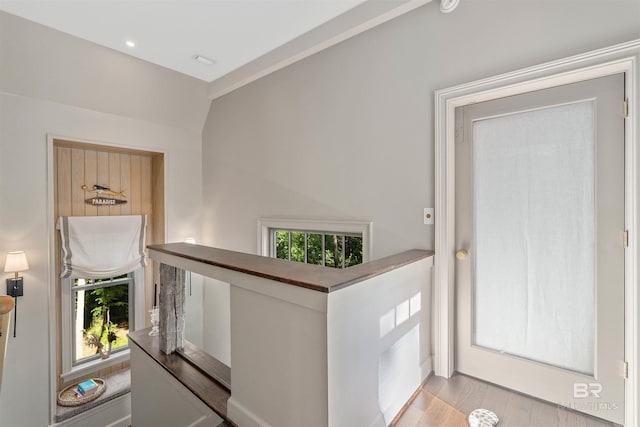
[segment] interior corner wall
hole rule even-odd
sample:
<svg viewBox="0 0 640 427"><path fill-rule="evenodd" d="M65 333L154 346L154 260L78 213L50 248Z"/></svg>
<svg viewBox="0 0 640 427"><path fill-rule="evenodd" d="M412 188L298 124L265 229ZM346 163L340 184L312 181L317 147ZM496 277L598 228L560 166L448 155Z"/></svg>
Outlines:
<svg viewBox="0 0 640 427"><path fill-rule="evenodd" d="M66 43L77 44L78 40L68 40L52 30L37 30L35 36L29 24L4 26L5 20L0 16L2 42L0 46L0 197L0 262L10 250L25 250L31 268L23 273L25 285L24 294L18 301L17 337L8 339L2 386L0 393L0 425L15 427L47 426L50 421L50 360L55 357L55 348L49 348L49 287L56 282L50 275L53 259L49 244L55 230L49 228L52 219L48 204L49 175L47 155L48 135L102 144L112 144L148 151L165 152L165 208L166 240L181 241L188 236L200 239L200 218L202 202L202 144L201 129L164 122L164 115L168 109L182 109L194 111L208 106L186 105L189 100L175 98L170 92L162 94L162 87L189 83L186 76L168 73L154 74L156 66L124 60L113 62L111 72L124 78L131 72L142 75L146 65L160 94L146 99L143 92L122 93L118 79L96 80L94 75L76 74L74 79L84 79L103 86L99 93L85 94L86 100L98 106L110 87L124 99L105 100L112 111L106 112L88 108L90 103L82 102L78 105L69 105L70 99L50 99L51 92L20 93L31 79L43 79L51 84L68 85L74 83L43 74L54 72L46 64L37 66L41 75L31 69L26 81L16 85L4 78L8 73L19 74L16 70L29 66L37 42L22 45L21 56L12 56L14 62L7 61L7 39L20 45L25 37L45 37L42 44L59 37L64 46L50 45L50 49L58 49L69 63L82 68L86 53L94 62L112 56L113 52L87 42L89 50L69 50ZM139 107L150 106L147 114L155 108L152 104L163 102L168 106L152 117L137 115L120 106L129 103ZM56 74L65 70L55 66ZM0 292L4 295L4 279ZM54 89L62 93L64 88Z"/></svg>
<svg viewBox="0 0 640 427"><path fill-rule="evenodd" d="M204 244L253 253L257 252L257 218L266 216L373 220L373 259L415 248L434 248L434 227L423 225L422 209L434 205L434 91L634 39L640 38L640 3L636 0L543 1L525 0L497 0L489 1L463 1L452 14L439 13L439 2L433 2L265 77L213 101L203 134Z"/></svg>

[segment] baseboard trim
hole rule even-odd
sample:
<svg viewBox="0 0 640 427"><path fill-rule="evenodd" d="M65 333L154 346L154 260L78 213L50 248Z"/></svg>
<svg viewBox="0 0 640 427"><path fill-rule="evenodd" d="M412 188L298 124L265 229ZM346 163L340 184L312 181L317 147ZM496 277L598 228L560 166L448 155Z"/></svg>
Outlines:
<svg viewBox="0 0 640 427"><path fill-rule="evenodd" d="M131 426L131 415L128 415L104 427L127 427Z"/></svg>
<svg viewBox="0 0 640 427"><path fill-rule="evenodd" d="M422 363L420 372L423 383L424 384L428 378L433 372L433 359L431 355Z"/></svg>
<svg viewBox="0 0 640 427"><path fill-rule="evenodd" d="M384 421L384 417L382 413L379 410L378 414L374 420L369 426L370 427L386 427L386 425Z"/></svg>
<svg viewBox="0 0 640 427"><path fill-rule="evenodd" d="M246 407L237 401L232 395L227 402L227 410L228 418L233 421L236 425L244 427L272 427L271 425L246 408Z"/></svg>
<svg viewBox="0 0 640 427"><path fill-rule="evenodd" d="M389 427L395 427L400 419L422 390L424 386L433 374L433 368L432 358L430 355L421 366L421 373L422 381L406 403L395 416L389 425Z"/></svg>

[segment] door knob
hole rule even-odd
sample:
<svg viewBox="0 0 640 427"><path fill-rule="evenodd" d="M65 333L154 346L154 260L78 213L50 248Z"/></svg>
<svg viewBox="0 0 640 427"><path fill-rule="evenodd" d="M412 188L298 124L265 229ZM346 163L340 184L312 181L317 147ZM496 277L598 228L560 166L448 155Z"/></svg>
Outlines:
<svg viewBox="0 0 640 427"><path fill-rule="evenodd" d="M456 252L456 258L459 260L463 260L467 258L468 254L468 253L465 249L461 249Z"/></svg>

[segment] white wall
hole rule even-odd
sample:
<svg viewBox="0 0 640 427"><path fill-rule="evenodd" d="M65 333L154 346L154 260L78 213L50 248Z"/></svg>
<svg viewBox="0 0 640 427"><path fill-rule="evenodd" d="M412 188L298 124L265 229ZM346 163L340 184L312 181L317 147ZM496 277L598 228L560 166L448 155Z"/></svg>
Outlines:
<svg viewBox="0 0 640 427"><path fill-rule="evenodd" d="M431 303L431 282L433 258L429 257L329 294L327 306L328 391L329 425L333 427L366 426L388 426L393 419L432 370L431 327L430 311Z"/></svg>
<svg viewBox="0 0 640 427"><path fill-rule="evenodd" d="M327 294L258 277L238 273L231 283L230 290L232 334L231 341L232 369L231 376L232 394L227 405L229 418L242 427L325 427L329 425L327 351Z"/></svg>
<svg viewBox="0 0 640 427"><path fill-rule="evenodd" d="M640 3L636 0L543 1L525 0L466 0L452 14L440 14L438 2L433 2L213 101L203 134L204 194L204 244L253 253L257 251L256 219L262 215L373 220L373 259L414 248L433 248L433 227L423 225L422 208L434 205L433 133L433 91L455 85L640 37Z"/></svg>
<svg viewBox="0 0 640 427"><path fill-rule="evenodd" d="M9 338L0 402L0 424L15 427L43 426L49 424L49 360L55 358L55 349L49 349L49 286L55 282L49 274L53 255L49 253L49 241L54 232L48 229L47 194L48 185L47 156L47 134L166 152L165 165L167 241L180 241L189 236L199 237L202 186L201 173L201 135L197 125L181 119L180 109L204 115L208 105L194 95L178 98L170 88L200 86L204 97L207 85L176 73L157 72L157 67L128 57L120 58L111 51L8 15L0 12L0 200L0 261L11 250L26 250L31 270L24 273L26 295L18 301L18 338ZM143 76L146 69L154 96L126 84L128 76ZM102 63L109 67L109 76L88 74L86 63ZM79 87L87 91L76 98L67 96ZM42 49L54 50L37 59ZM109 112L99 111L102 105L109 107ZM56 56L67 65L55 64ZM167 116L176 116L171 120L165 120ZM69 105L77 101L79 106Z"/></svg>
<svg viewBox="0 0 640 427"><path fill-rule="evenodd" d="M231 336L230 313L230 285L215 279L204 277L203 284L203 316L202 320L203 338L203 349L216 358L228 366L231 366Z"/></svg>
<svg viewBox="0 0 640 427"><path fill-rule="evenodd" d="M131 370L132 382L131 405L131 425L144 427L148 426L195 427L211 427L219 425L224 420L212 410L186 387L169 373L137 345L133 345L131 349Z"/></svg>

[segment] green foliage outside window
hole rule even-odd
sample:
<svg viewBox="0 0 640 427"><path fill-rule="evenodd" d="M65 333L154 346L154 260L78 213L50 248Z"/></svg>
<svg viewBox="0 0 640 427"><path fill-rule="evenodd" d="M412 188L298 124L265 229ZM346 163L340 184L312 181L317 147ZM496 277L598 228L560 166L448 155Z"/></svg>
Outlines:
<svg viewBox="0 0 640 427"><path fill-rule="evenodd" d="M112 349L128 346L129 318L129 293L130 287L129 280L123 283L111 285L109 283L128 278L126 274L112 279L91 279L83 280L75 279L73 283L75 294L75 316L82 318L82 331L74 331L75 334L82 332L83 349L76 348L76 360L82 359L97 353L97 348L87 343L87 339L94 335L106 346L110 335L116 339L112 343ZM102 283L107 286L92 289L82 290L84 286L89 286ZM80 304L79 298L82 298L82 304ZM79 311L79 307L83 308Z"/></svg>
<svg viewBox="0 0 640 427"><path fill-rule="evenodd" d="M107 339L108 332L114 332L118 327L128 331L128 323L129 319L128 312L128 285L113 286L95 289L89 292L91 300L95 301L95 306L91 304L90 312L92 316L91 328L100 330L97 334L104 343ZM112 347L116 348L127 343L126 335L119 337L121 342L116 341Z"/></svg>
<svg viewBox="0 0 640 427"><path fill-rule="evenodd" d="M310 233L295 231L278 230L274 233L275 239L276 258L300 262L305 262L305 240L306 242L306 263L321 265L336 268L348 267L363 263L362 248L362 237L350 235Z"/></svg>

